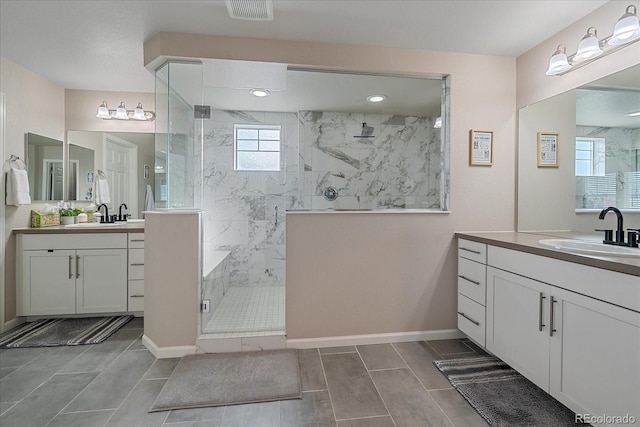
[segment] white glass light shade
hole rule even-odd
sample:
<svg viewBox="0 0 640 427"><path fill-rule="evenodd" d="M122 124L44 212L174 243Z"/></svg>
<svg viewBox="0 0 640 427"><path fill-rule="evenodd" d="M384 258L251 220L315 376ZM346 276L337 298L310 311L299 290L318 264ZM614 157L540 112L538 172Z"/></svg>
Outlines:
<svg viewBox="0 0 640 427"><path fill-rule="evenodd" d="M442 119L441 117L437 117L434 124L434 128L441 128L442 126Z"/></svg>
<svg viewBox="0 0 640 427"><path fill-rule="evenodd" d="M253 89L249 92L251 92L251 94L257 97L265 97L269 95L270 93L271 92L265 89Z"/></svg>
<svg viewBox="0 0 640 427"><path fill-rule="evenodd" d="M386 95L378 94L380 95L371 95L366 98L368 102L375 103L381 102L387 99Z"/></svg>
<svg viewBox="0 0 640 427"><path fill-rule="evenodd" d="M618 21L615 26L613 34L607 43L610 45L620 45L632 42L640 38L640 22L636 14L636 10L635 6L631 5L627 7L626 12Z"/></svg>
<svg viewBox="0 0 640 427"><path fill-rule="evenodd" d="M143 109L141 103L138 103L138 104L135 110L134 109L133 119L138 120L147 120L145 115L145 111Z"/></svg>
<svg viewBox="0 0 640 427"><path fill-rule="evenodd" d="M573 62L580 62L592 59L597 57L603 54L603 51L600 47L599 41L597 35L596 29L594 27L590 27L587 31L587 33L582 39L578 46L578 49L576 53L573 58Z"/></svg>
<svg viewBox="0 0 640 427"><path fill-rule="evenodd" d="M560 45L550 60L548 70L546 71L546 75L556 75L564 72L569 70L572 66L569 64L568 59L566 54L566 50L564 45Z"/></svg>
<svg viewBox="0 0 640 427"><path fill-rule="evenodd" d="M107 101L103 101L103 102L98 108L96 116L98 118L105 119L109 119L111 118L109 112L106 102Z"/></svg>
<svg viewBox="0 0 640 427"><path fill-rule="evenodd" d="M129 118L124 102L121 102L117 109L116 110L115 118L121 120L128 120Z"/></svg>

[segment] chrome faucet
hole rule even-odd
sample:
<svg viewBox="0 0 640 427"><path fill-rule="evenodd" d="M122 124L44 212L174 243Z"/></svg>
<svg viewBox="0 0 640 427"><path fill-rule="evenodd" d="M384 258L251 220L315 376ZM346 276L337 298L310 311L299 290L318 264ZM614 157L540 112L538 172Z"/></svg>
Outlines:
<svg viewBox="0 0 640 427"><path fill-rule="evenodd" d="M122 209L124 206L125 210L128 210L127 204L123 203L119 206L118 221L126 221L129 215L125 213L124 217L123 217L122 213Z"/></svg>
<svg viewBox="0 0 640 427"><path fill-rule="evenodd" d="M617 218L617 228L616 233L615 240L613 239L612 230L595 230L598 231L605 231L605 238L602 243L624 246L629 246L636 247L637 245L636 235L635 234L636 230L630 230L629 237L629 243L625 243L624 229L623 222L623 216L620 210L614 207L608 207L601 211L598 218L601 220L604 220L607 213L612 211L616 214Z"/></svg>
<svg viewBox="0 0 640 427"><path fill-rule="evenodd" d="M106 223L110 222L108 210L108 206L106 204L102 204L97 207L98 212L100 212L100 208L103 207L104 207L105 211L103 216L101 217L101 221L99 221L103 223L108 222Z"/></svg>

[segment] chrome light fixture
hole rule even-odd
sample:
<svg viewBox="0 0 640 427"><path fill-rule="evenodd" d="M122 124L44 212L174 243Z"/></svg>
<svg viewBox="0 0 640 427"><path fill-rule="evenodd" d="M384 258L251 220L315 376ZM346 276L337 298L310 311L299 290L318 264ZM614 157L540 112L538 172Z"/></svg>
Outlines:
<svg viewBox="0 0 640 427"><path fill-rule="evenodd" d="M253 89L249 92L253 95L257 97L266 97L270 95L270 91L265 89Z"/></svg>
<svg viewBox="0 0 640 427"><path fill-rule="evenodd" d="M98 108L96 117L101 119L108 120L114 119L121 120L127 120L132 119L140 121L151 121L155 120L155 112L151 111L145 111L139 102L135 110L127 110L123 101L121 102L116 110L110 110L107 105L107 101L103 101Z"/></svg>
<svg viewBox="0 0 640 427"><path fill-rule="evenodd" d="M631 5L626 8L626 12L616 23L612 35L599 40L597 35L597 31L595 27L589 27L586 34L578 44L578 48L576 53L571 55L567 55L565 47L562 43L551 57L546 75L561 75L586 64L600 57L603 57L624 47L640 39L640 23L636 14L636 7Z"/></svg>
<svg viewBox="0 0 640 427"><path fill-rule="evenodd" d="M366 98L367 101L373 103L378 103L383 101L387 99L387 96L382 94L377 94L375 95L371 95Z"/></svg>
<svg viewBox="0 0 640 427"><path fill-rule="evenodd" d="M603 54L604 52L600 47L600 43L597 36L597 31L595 27L590 27L587 31L586 35L583 37L578 46L578 49L573 59L574 62L580 62L588 60L593 59Z"/></svg>

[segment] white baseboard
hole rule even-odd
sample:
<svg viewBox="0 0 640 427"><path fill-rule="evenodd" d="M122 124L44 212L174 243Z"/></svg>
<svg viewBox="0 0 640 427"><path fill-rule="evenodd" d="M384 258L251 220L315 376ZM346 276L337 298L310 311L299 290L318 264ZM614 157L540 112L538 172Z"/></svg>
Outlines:
<svg viewBox="0 0 640 427"><path fill-rule="evenodd" d="M346 336L328 337L297 339L287 339L287 348L305 349L342 346L375 344L403 342L449 339L457 339L465 337L463 333L457 329L449 329L445 330L420 331L378 334L356 335Z"/></svg>
<svg viewBox="0 0 640 427"><path fill-rule="evenodd" d="M26 319L23 317L17 317L9 321L3 323L1 328L0 333L3 333L12 329L26 322Z"/></svg>
<svg viewBox="0 0 640 427"><path fill-rule="evenodd" d="M157 346L152 340L145 335L142 335L142 343L157 359L182 357L186 355L195 354L197 347L194 345L164 347Z"/></svg>

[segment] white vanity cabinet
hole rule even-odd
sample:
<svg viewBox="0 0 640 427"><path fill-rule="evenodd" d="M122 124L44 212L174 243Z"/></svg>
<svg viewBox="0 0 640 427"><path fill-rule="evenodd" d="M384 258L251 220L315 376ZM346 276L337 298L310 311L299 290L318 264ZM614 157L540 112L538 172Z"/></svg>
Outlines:
<svg viewBox="0 0 640 427"><path fill-rule="evenodd" d="M485 346L486 316L486 244L460 239L458 243L458 328L481 346Z"/></svg>
<svg viewBox="0 0 640 427"><path fill-rule="evenodd" d="M18 315L27 316L127 312L127 233L92 233L90 234L17 234L17 283Z"/></svg>
<svg viewBox="0 0 640 427"><path fill-rule="evenodd" d="M640 420L640 279L635 276L572 263L493 246L487 246L487 315L486 348L575 412L596 415L629 415Z"/></svg>
<svg viewBox="0 0 640 427"><path fill-rule="evenodd" d="M144 233L128 233L128 311L133 312L140 312L144 310Z"/></svg>

